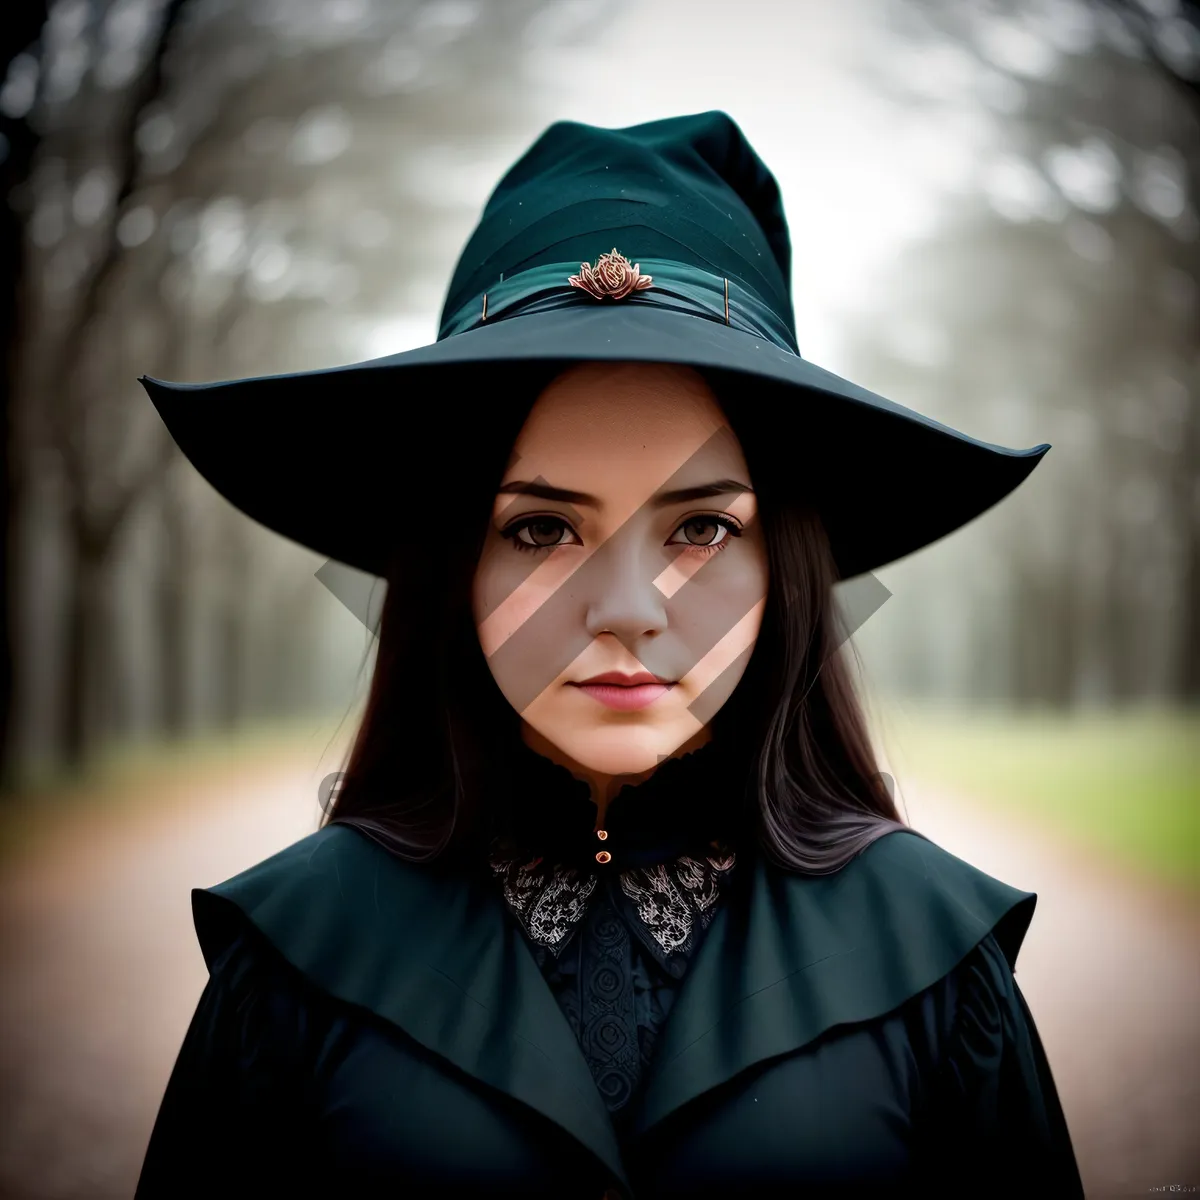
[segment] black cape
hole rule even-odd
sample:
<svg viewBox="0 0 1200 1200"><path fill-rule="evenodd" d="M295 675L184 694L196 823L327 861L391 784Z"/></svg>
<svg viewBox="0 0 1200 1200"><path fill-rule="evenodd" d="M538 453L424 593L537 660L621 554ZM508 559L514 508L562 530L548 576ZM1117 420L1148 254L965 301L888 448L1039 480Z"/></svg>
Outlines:
<svg viewBox="0 0 1200 1200"><path fill-rule="evenodd" d="M317 1194L354 1196L476 1194L664 1200L668 1197L838 1195L1083 1196L1051 1070L1012 971L1037 898L996 881L913 832L888 833L835 875L805 878L754 858L697 949L661 1037L628 1132L619 1139L570 1028L495 888L455 864L407 865L354 829L333 824L215 888L192 892L196 929L211 973L163 1098L136 1197Z"/></svg>

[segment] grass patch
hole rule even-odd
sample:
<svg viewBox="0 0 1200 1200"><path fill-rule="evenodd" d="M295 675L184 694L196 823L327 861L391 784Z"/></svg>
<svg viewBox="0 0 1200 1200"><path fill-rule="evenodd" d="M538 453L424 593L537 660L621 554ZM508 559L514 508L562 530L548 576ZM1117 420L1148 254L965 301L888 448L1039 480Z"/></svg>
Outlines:
<svg viewBox="0 0 1200 1200"><path fill-rule="evenodd" d="M924 779L965 791L985 802L1035 818L1060 833L1097 848L1173 884L1200 891L1200 712L1156 711L1098 714L964 712L895 703L883 706L883 744L903 786L905 778Z"/></svg>

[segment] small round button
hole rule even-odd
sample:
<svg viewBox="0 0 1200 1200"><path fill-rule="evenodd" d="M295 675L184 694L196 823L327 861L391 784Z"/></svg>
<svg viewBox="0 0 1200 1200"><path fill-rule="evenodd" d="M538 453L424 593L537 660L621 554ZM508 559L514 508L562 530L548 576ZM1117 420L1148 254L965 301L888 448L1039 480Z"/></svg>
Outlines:
<svg viewBox="0 0 1200 1200"><path fill-rule="evenodd" d="M607 839L609 835L607 830L600 829L596 831L596 835L598 839L602 841Z"/></svg>
<svg viewBox="0 0 1200 1200"><path fill-rule="evenodd" d="M595 858L598 863L606 863L611 860L612 856L609 852L603 850L596 853Z"/></svg>

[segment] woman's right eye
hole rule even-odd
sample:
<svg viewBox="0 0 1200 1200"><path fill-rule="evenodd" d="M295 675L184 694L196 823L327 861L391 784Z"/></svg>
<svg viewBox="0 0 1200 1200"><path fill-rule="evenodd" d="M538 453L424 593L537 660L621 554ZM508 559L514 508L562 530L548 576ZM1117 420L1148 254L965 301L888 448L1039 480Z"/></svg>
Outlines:
<svg viewBox="0 0 1200 1200"><path fill-rule="evenodd" d="M533 551L550 549L567 544L578 544L563 539L565 534L573 534L568 524L562 519L540 516L516 522L503 531L502 535L512 541L513 545L519 549Z"/></svg>

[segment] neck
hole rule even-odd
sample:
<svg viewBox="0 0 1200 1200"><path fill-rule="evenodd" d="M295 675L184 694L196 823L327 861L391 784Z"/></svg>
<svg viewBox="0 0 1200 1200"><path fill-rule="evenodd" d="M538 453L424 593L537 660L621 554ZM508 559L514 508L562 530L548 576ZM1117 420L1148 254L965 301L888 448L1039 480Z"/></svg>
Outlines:
<svg viewBox="0 0 1200 1200"><path fill-rule="evenodd" d="M571 772L574 777L588 785L591 798L597 809L596 829L603 829L608 805L624 786L635 786L648 780L662 763L657 764L642 772L614 774L597 771L573 759L527 723L521 722L522 739L530 749ZM711 729L706 725L662 761L681 757L708 743L711 738Z"/></svg>

